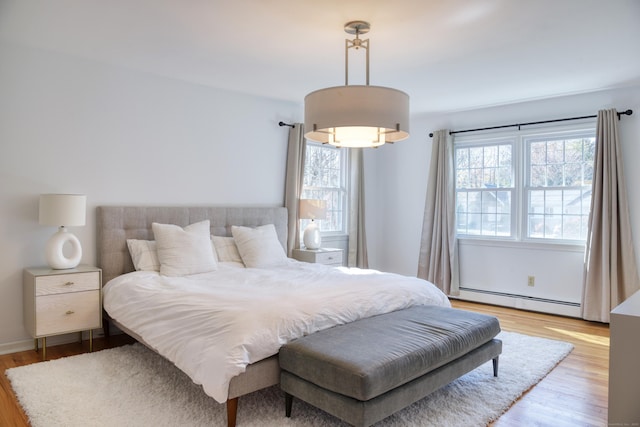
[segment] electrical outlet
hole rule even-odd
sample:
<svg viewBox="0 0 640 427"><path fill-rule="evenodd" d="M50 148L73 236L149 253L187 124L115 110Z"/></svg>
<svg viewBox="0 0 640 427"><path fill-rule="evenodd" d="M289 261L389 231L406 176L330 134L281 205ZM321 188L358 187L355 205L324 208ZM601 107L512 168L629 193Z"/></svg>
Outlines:
<svg viewBox="0 0 640 427"><path fill-rule="evenodd" d="M528 276L528 286L532 287L535 286L535 276Z"/></svg>

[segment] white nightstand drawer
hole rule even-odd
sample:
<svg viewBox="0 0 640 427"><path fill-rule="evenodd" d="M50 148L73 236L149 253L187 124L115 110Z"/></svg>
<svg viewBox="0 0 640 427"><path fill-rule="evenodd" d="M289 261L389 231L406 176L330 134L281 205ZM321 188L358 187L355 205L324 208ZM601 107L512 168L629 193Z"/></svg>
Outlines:
<svg viewBox="0 0 640 427"><path fill-rule="evenodd" d="M96 329L101 326L100 294L99 290L88 291L40 296L36 297L35 307L36 321L36 336L43 336L82 330Z"/></svg>
<svg viewBox="0 0 640 427"><path fill-rule="evenodd" d="M325 264L330 265L342 265L342 253L341 249L340 251L320 252L316 254L315 261L317 263Z"/></svg>
<svg viewBox="0 0 640 427"><path fill-rule="evenodd" d="M317 250L303 249L293 249L293 258L300 261L311 263L316 263L334 266L343 266L343 250L335 248L322 248Z"/></svg>
<svg viewBox="0 0 640 427"><path fill-rule="evenodd" d="M36 283L35 290L36 297L47 295L58 294L91 290L96 290L100 288L100 273L97 271L90 272L67 274L59 274L47 276L40 276L35 278Z"/></svg>

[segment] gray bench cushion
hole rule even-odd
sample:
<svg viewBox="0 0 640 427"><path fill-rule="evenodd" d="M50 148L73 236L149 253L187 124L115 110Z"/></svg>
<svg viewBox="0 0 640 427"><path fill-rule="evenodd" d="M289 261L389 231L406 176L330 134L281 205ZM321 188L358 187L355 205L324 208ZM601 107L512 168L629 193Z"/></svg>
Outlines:
<svg viewBox="0 0 640 427"><path fill-rule="evenodd" d="M418 306L365 319L321 331L294 341L281 348L279 355L280 365L282 369L326 389L363 401L371 399L423 375L454 360L489 341L500 332L499 322L495 317L449 308L434 306Z"/></svg>

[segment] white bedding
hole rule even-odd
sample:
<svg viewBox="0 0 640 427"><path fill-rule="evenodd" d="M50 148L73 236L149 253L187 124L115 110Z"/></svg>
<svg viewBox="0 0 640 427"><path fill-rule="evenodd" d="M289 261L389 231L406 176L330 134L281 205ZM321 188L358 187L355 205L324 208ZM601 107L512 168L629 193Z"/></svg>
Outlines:
<svg viewBox="0 0 640 427"><path fill-rule="evenodd" d="M220 263L217 271L182 277L165 277L156 272L141 271L125 274L110 281L104 288L104 307L112 318L139 335L145 342L174 363L209 395L221 403L226 401L230 379L245 371L247 365L276 354L281 346L293 339L343 323L416 305L432 304L450 306L447 297L431 283L415 278L370 270L335 268L291 260L286 266L269 269L240 268L232 263Z"/></svg>

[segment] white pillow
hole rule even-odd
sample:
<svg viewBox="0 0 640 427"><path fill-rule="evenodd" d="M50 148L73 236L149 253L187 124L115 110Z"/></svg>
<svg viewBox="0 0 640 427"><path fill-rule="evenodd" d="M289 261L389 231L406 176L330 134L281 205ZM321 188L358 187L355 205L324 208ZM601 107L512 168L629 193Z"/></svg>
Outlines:
<svg viewBox="0 0 640 427"><path fill-rule="evenodd" d="M287 263L287 257L282 246L279 241L275 228L273 224L270 224L254 228L238 226L232 226L232 233L239 252L245 265L248 267L259 268L270 267L282 265Z"/></svg>
<svg viewBox="0 0 640 427"><path fill-rule="evenodd" d="M243 262L233 237L215 236L212 235L211 237L216 254L219 262L237 262L241 263Z"/></svg>
<svg viewBox="0 0 640 427"><path fill-rule="evenodd" d="M140 271L160 271L160 263L158 259L156 247L156 242L154 241L131 239L127 239L127 244L133 263L135 270Z"/></svg>
<svg viewBox="0 0 640 427"><path fill-rule="evenodd" d="M217 262L214 256L210 233L210 223L208 219L183 228L177 225L152 223L152 227L157 245L158 258L160 262L160 274L168 276L180 276L207 272L216 270Z"/></svg>

